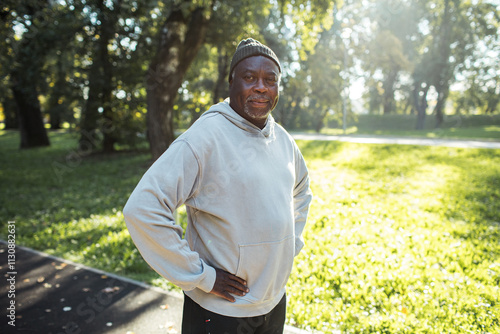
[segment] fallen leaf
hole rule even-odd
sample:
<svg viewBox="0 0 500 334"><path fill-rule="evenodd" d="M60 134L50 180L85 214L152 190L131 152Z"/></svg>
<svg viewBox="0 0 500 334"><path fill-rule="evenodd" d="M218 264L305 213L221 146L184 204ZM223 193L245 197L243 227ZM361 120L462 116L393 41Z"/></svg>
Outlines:
<svg viewBox="0 0 500 334"><path fill-rule="evenodd" d="M88 288L83 288L82 290L85 292L88 292L92 289Z"/></svg>
<svg viewBox="0 0 500 334"><path fill-rule="evenodd" d="M116 287L107 287L100 291L107 293L110 293L120 290L120 288L115 286Z"/></svg>
<svg viewBox="0 0 500 334"><path fill-rule="evenodd" d="M172 326L171 326L167 328L167 334L173 334L178 333L176 329Z"/></svg>
<svg viewBox="0 0 500 334"><path fill-rule="evenodd" d="M45 277L39 277L37 280L38 283L42 283L45 279Z"/></svg>
<svg viewBox="0 0 500 334"><path fill-rule="evenodd" d="M111 327L113 325L112 322L108 322L107 324L106 322L106 326Z"/></svg>
<svg viewBox="0 0 500 334"><path fill-rule="evenodd" d="M175 324L174 323L169 321L165 323L165 328L167 329L167 333L170 334L178 333L177 332L175 328L174 329Z"/></svg>
<svg viewBox="0 0 500 334"><path fill-rule="evenodd" d="M27 278L23 280L23 282L27 282L26 283L31 281L29 280L31 279Z"/></svg>
<svg viewBox="0 0 500 334"><path fill-rule="evenodd" d="M62 263L59 265L54 267L58 270L61 270L65 268L67 265L67 263Z"/></svg>
<svg viewBox="0 0 500 334"><path fill-rule="evenodd" d="M66 312L71 311L72 308L68 306L67 306L63 308L63 311Z"/></svg>
<svg viewBox="0 0 500 334"><path fill-rule="evenodd" d="M168 304L163 304L165 305L161 305L160 308L166 310L170 307L169 306Z"/></svg>
<svg viewBox="0 0 500 334"><path fill-rule="evenodd" d="M44 285L44 288L51 288L52 286L52 285L48 283L44 283L43 287Z"/></svg>
<svg viewBox="0 0 500 334"><path fill-rule="evenodd" d="M101 279L106 279L109 278L105 275L101 275Z"/></svg>

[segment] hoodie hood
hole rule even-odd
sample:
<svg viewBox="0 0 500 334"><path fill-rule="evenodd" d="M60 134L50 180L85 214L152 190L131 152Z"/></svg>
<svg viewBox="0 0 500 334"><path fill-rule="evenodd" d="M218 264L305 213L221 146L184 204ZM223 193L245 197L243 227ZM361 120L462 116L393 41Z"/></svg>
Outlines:
<svg viewBox="0 0 500 334"><path fill-rule="evenodd" d="M275 121L273 117L269 115L265 126L262 130L241 116L235 111L231 107L229 103L229 97L227 99L210 107L200 118L201 118L214 113L218 113L222 115L233 124L243 130L255 135L262 135L266 137L271 136L274 132Z"/></svg>

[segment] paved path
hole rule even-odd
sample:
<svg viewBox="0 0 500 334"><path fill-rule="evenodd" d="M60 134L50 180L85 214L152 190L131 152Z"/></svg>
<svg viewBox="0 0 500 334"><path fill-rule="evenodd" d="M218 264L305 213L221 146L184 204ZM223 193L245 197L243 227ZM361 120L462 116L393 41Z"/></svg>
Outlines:
<svg viewBox="0 0 500 334"><path fill-rule="evenodd" d="M313 140L336 141L373 144L389 144L412 145L439 146L467 148L475 148L500 149L500 141L489 141L471 140L422 138L401 137L379 136L347 135L330 135L316 134L296 133L292 133L293 137L298 140Z"/></svg>
<svg viewBox="0 0 500 334"><path fill-rule="evenodd" d="M183 297L180 293L167 292L136 281L121 277L23 247L16 247L14 268L9 268L7 259L8 249L6 242L0 239L0 274L2 281L0 290L0 333L81 334L161 334L180 333ZM308 333L288 326L284 334L306 334ZM15 307L9 306L13 301Z"/></svg>

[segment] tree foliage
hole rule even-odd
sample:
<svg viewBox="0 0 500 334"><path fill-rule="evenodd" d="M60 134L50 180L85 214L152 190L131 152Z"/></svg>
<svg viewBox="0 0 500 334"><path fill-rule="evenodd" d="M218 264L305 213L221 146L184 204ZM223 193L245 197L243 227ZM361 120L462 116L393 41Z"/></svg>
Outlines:
<svg viewBox="0 0 500 334"><path fill-rule="evenodd" d="M274 117L287 128L320 130L325 124L342 124L341 113L344 101L351 118L353 105L362 105L359 100L349 104L347 87L363 81L367 108L374 113L414 113L417 117L417 127L421 128L428 113L434 113L437 127L450 107L457 113L497 113L500 108L500 74L497 64L500 53L498 5L486 0L469 1L445 0L440 2L407 0L324 1L320 0L238 1L212 0L151 0L138 2L133 0L69 0L19 1L5 0L0 9L1 83L0 98L4 127L21 126L23 147L46 145L45 123L53 129L69 128L80 133L80 150L90 152L97 149L112 151L124 145L132 146L147 135L153 157L158 157L175 137L174 128L189 126L209 105L227 98L229 62L238 42L245 37L257 38L274 49L283 65L282 92Z"/></svg>

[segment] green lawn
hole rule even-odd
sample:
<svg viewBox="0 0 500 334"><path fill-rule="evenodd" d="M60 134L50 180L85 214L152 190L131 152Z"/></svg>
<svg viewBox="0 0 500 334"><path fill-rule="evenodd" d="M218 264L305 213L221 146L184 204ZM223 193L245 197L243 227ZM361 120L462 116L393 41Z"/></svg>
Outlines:
<svg viewBox="0 0 500 334"><path fill-rule="evenodd" d="M493 150L301 141L299 145L308 161L315 197L305 232L306 246L297 258L289 286L288 322L299 327L342 333L498 333L500 329L500 151ZM173 288L148 268L131 242L124 224L121 210L132 190L149 165L148 152L121 153L110 156L85 156L75 149L77 137L67 133L50 133L52 147L19 151L18 132L2 131L0 135L0 180L2 187L0 194L0 236L5 240L7 220L15 220L17 243L168 289Z"/></svg>
<svg viewBox="0 0 500 334"><path fill-rule="evenodd" d="M415 130L416 116L412 115L357 115L355 121L349 121L345 134L354 135L373 135L394 136L455 139L475 139L500 141L500 115L456 115L446 116L441 127L437 129L435 127L435 117L430 115L426 117L425 127L424 130ZM343 129L337 127L333 127L332 125L321 130L321 134L338 135L343 134Z"/></svg>

